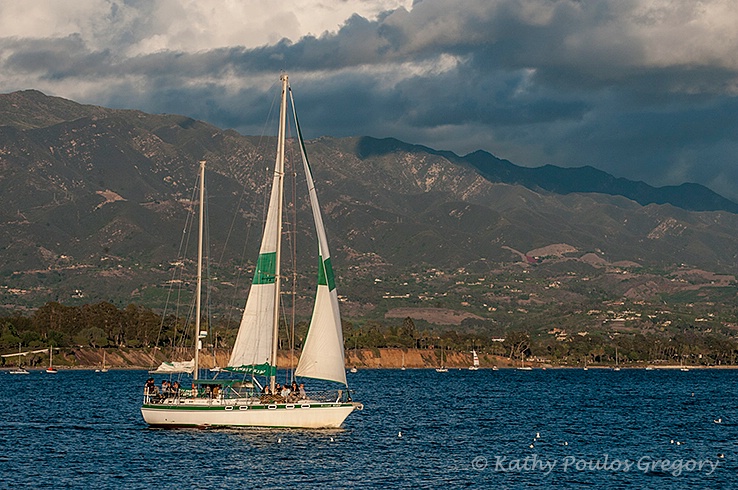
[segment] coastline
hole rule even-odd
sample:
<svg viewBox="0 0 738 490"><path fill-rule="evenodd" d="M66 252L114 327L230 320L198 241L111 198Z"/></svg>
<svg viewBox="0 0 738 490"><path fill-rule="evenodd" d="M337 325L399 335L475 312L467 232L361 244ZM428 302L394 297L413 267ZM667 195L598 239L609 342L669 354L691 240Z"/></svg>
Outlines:
<svg viewBox="0 0 738 490"><path fill-rule="evenodd" d="M172 349L112 348L60 348L54 355L54 367L60 370L78 369L83 370L99 369L102 365L104 351L105 353L105 366L109 369L144 370L154 369L164 361L192 359L190 350ZM400 369L403 365L407 369L434 369L440 366L440 351L436 349L368 348L346 350L346 368L369 369ZM690 365L668 364L661 362L629 364L619 366L624 370L652 368L654 370L679 370L684 367L694 370L709 369L738 369L738 365ZM520 365L518 360L512 360L506 357L479 352L480 369L515 369ZM444 351L444 365L451 370L466 370L472 363L472 356L470 352ZM230 351L223 349L214 352L200 351L201 368L207 369L227 364ZM287 369L296 367L299 352L279 351L277 363L279 369ZM570 365L536 361L526 361L526 366L536 369L583 369L582 365ZM48 364L48 357L44 355L37 355L29 359L24 359L25 368L31 371L44 371ZM614 365L587 365L590 370L603 369L612 369ZM0 371L8 371L16 367L10 364L0 367Z"/></svg>

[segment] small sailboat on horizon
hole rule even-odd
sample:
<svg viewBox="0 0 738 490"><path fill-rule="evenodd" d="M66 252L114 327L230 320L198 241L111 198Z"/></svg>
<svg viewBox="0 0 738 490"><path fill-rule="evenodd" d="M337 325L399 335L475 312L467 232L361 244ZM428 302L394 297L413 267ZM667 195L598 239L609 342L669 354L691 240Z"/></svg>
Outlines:
<svg viewBox="0 0 738 490"><path fill-rule="evenodd" d="M517 368L517 370L524 371L531 371L534 369L530 366L526 366L524 362L524 356L522 352L521 354L521 366Z"/></svg>
<svg viewBox="0 0 738 490"><path fill-rule="evenodd" d="M27 375L31 373L24 368L21 362L21 356L24 356L28 354L28 352L21 352L22 343L19 343L18 354L10 354L2 356L4 357L13 357L18 356L18 363L17 367L16 367L7 372L12 375Z"/></svg>
<svg viewBox="0 0 738 490"><path fill-rule="evenodd" d="M615 371L620 371L621 369L619 365L619 359L618 348L616 345L616 364L614 368L612 369Z"/></svg>
<svg viewBox="0 0 738 490"><path fill-rule="evenodd" d="M106 366L106 352L107 351L103 350L103 355L101 367L95 370L96 373L107 373L108 371L107 367Z"/></svg>
<svg viewBox="0 0 738 490"><path fill-rule="evenodd" d="M443 373L448 372L448 368L444 366L444 353L442 348L441 351L441 357L440 366L434 370L439 373Z"/></svg>
<svg viewBox="0 0 738 490"><path fill-rule="evenodd" d="M57 369L53 367L53 348L51 345L49 348L49 365L46 369L45 372L50 374L54 374L59 373Z"/></svg>
<svg viewBox="0 0 738 490"><path fill-rule="evenodd" d="M476 371L479 370L480 366L478 354L477 354L476 350L472 350L473 360L473 364L468 369L472 371Z"/></svg>

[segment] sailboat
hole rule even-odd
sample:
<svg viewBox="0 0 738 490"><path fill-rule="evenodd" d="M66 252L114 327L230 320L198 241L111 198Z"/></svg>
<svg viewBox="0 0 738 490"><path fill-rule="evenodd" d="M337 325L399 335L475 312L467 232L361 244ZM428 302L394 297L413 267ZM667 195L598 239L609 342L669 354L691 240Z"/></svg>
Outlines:
<svg viewBox="0 0 738 490"><path fill-rule="evenodd" d="M531 371L534 369L530 366L525 366L524 361L524 355L521 351L521 366L517 368L517 370L524 371Z"/></svg>
<svg viewBox="0 0 738 490"><path fill-rule="evenodd" d="M619 365L619 360L618 349L616 345L616 366L612 369L615 371L620 371L621 369Z"/></svg>
<svg viewBox="0 0 738 490"><path fill-rule="evenodd" d="M405 361L405 354L403 350L402 355L402 361L401 370L404 371L406 370Z"/></svg>
<svg viewBox="0 0 738 490"><path fill-rule="evenodd" d="M53 347L49 346L49 365L45 372L50 374L54 374L59 373L57 369L53 367Z"/></svg>
<svg viewBox="0 0 738 490"><path fill-rule="evenodd" d="M479 370L479 359L476 350L472 350L473 360L473 365L468 368L470 370L474 371Z"/></svg>
<svg viewBox="0 0 738 490"><path fill-rule="evenodd" d="M17 355L18 357L18 366L15 368L9 371L9 374L16 375L26 375L30 374L21 364L21 356L27 355L27 351L26 353L21 352L21 345L19 342L19 350ZM3 356L6 357L15 356L15 354L11 355Z"/></svg>
<svg viewBox="0 0 738 490"><path fill-rule="evenodd" d="M445 367L444 362L444 358L443 349L441 349L441 362L439 367L435 369L437 373L438 372L441 373L448 372L448 368Z"/></svg>
<svg viewBox="0 0 738 490"><path fill-rule="evenodd" d="M343 339L337 293L327 240L311 171L297 118L287 74L281 74L281 100L276 158L266 222L253 279L237 336L227 366L221 368L221 373L240 374L242 378L199 379L199 349L208 332L200 330L203 242L203 214L205 162L200 162L200 194L197 285L195 323L196 338L192 389L169 394L156 394L155 385L145 391L141 411L144 419L150 426L171 427L270 427L293 428L338 428L354 409L363 410L363 404L351 401L346 377ZM314 310L294 376L336 382L344 387L335 391L307 392L301 389L296 393L276 392L277 355L280 302L282 218L286 128L288 100L291 104L318 242L319 268ZM267 378L264 384L260 383L259 376Z"/></svg>
<svg viewBox="0 0 738 490"><path fill-rule="evenodd" d="M103 356L101 368L95 370L95 372L100 373L100 372L104 373L108 372L105 361L106 352L103 349Z"/></svg>
<svg viewBox="0 0 738 490"><path fill-rule="evenodd" d="M689 370L689 368L688 367L684 365L683 357L681 357L680 360L680 371L684 372L688 372Z"/></svg>

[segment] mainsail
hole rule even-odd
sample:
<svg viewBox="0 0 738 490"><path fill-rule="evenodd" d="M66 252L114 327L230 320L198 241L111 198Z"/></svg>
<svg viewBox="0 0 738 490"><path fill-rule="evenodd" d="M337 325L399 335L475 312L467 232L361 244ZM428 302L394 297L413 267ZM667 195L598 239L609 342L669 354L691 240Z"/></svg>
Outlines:
<svg viewBox="0 0 738 490"><path fill-rule="evenodd" d="M252 284L228 366L239 370L256 372L263 375L264 363L272 367L266 375L273 375L276 370L276 349L275 326L278 319L278 307L280 265L279 261L281 242L284 165L284 138L286 114L286 92L287 80L285 75L283 82L281 111L277 153L270 199L262 241Z"/></svg>

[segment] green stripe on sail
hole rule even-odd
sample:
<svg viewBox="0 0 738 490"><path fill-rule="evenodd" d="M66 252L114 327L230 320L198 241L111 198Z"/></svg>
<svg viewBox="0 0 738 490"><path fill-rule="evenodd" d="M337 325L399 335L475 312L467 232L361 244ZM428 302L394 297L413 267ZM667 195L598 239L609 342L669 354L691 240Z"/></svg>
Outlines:
<svg viewBox="0 0 738 490"><path fill-rule="evenodd" d="M321 256L319 259L318 274L318 285L327 285L330 291L331 290L335 289L335 279L330 257L324 261Z"/></svg>
<svg viewBox="0 0 738 490"><path fill-rule="evenodd" d="M276 271L276 251L259 255L253 280L253 284L271 284L275 283Z"/></svg>
<svg viewBox="0 0 738 490"><path fill-rule="evenodd" d="M267 363L262 364L254 365L244 365L236 367L227 367L222 369L229 372L234 372L250 374L268 376L272 376L276 375L276 367L272 366Z"/></svg>

